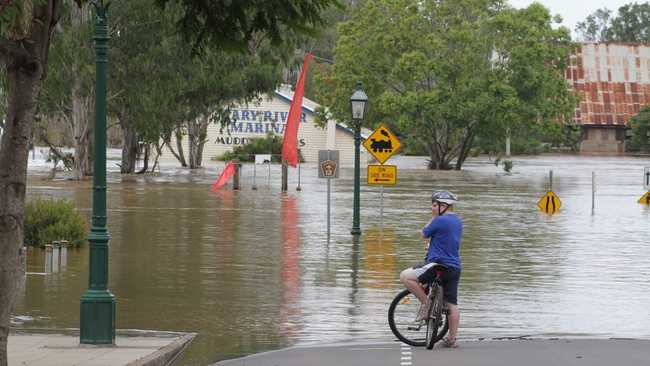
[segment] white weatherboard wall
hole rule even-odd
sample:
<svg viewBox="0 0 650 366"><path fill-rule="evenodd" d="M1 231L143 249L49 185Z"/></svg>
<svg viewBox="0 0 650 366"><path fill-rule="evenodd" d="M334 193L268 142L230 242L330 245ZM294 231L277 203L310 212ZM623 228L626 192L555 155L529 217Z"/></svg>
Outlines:
<svg viewBox="0 0 650 366"><path fill-rule="evenodd" d="M203 165L205 166L218 163L210 159L246 143L253 138L264 138L269 131L282 137L284 132L293 92L287 89L280 89L270 96L263 96L261 102L241 105L232 110L231 119L235 122L226 128L221 129L220 125L209 125L207 139L203 152ZM340 166L353 166L354 158L354 136L352 131L341 124L329 123L326 128L320 128L314 124L314 110L319 104L303 97L303 106L298 133L298 146L306 163L318 163L318 151L334 147L340 151ZM168 162L176 160L166 146L160 159ZM364 167L369 155L361 146L361 162ZM175 147L176 141L172 139L171 144ZM186 142L183 148L188 151ZM333 127L335 131L327 131Z"/></svg>

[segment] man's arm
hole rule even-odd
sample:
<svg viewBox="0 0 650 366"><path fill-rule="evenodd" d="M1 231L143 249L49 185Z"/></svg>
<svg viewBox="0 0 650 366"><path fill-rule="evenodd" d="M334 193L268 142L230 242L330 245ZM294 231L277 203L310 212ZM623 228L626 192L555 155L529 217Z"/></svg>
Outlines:
<svg viewBox="0 0 650 366"><path fill-rule="evenodd" d="M428 238L432 237L435 232L437 228L436 222L435 221L436 217L433 217L429 223L422 229L422 234L423 238Z"/></svg>

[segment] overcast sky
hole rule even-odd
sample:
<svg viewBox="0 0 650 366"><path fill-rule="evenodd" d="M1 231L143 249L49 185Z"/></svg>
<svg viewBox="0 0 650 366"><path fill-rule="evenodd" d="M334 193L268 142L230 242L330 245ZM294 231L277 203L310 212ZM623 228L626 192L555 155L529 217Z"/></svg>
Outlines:
<svg viewBox="0 0 650 366"><path fill-rule="evenodd" d="M635 2L640 3L645 2L641 0L589 0L585 1L575 0L536 0L540 3L550 9L552 15L558 14L562 16L564 25L567 26L575 35L575 27L578 22L584 21L585 18L596 10L605 7L616 12L620 6ZM517 8L525 7L533 3L533 0L507 0L511 5Z"/></svg>

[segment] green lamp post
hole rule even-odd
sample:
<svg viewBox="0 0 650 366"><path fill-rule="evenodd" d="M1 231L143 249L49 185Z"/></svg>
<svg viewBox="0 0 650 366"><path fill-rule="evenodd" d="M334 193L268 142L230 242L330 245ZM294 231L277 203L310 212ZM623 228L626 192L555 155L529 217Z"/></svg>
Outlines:
<svg viewBox="0 0 650 366"><path fill-rule="evenodd" d="M354 186L353 209L353 225L351 231L352 235L361 235L360 222L360 156L361 134L361 122L363 119L367 109L368 97L362 89L362 84L359 80L356 85L356 89L350 98L351 111L354 128L355 157L354 166Z"/></svg>
<svg viewBox="0 0 650 366"><path fill-rule="evenodd" d="M92 215L92 225L88 240L90 244L89 275L89 287L81 297L80 316L80 344L115 344L116 305L114 296L108 289L108 243L110 236L107 229L106 196L106 107L108 32L108 25L107 14L108 4L104 5L103 0L97 0L92 2L97 12L95 33L96 71L96 90L94 140L93 206Z"/></svg>

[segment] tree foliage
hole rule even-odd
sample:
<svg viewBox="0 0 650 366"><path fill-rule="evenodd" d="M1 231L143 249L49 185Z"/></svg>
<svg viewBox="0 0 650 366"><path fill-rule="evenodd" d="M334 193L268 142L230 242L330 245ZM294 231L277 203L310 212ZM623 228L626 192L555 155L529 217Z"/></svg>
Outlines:
<svg viewBox="0 0 650 366"><path fill-rule="evenodd" d="M227 152L215 158L218 160L225 161L238 159L241 162L246 162L253 161L253 156L256 154L272 154L272 162L279 162L283 143L282 138L274 134L270 133L264 138L254 138L248 143L244 145L235 147L231 152Z"/></svg>
<svg viewBox="0 0 650 366"><path fill-rule="evenodd" d="M208 125L214 123L228 125L230 107L236 103L251 101L260 93L271 91L280 82L282 61L293 51L290 44L272 46L264 34L257 34L250 40L245 52L235 53L213 47L203 49L200 56L192 53L192 46L179 36L173 21L183 9L169 5L166 12L146 5L151 1L139 1L113 9L115 22L112 45L111 90L111 109L125 130L138 134L132 139L125 132L125 143L132 141L136 143L155 144L162 138L174 149L180 160L191 168L201 167L202 146L206 143ZM172 146L172 135L177 140L187 139L188 160L180 145ZM123 173L128 171L124 167L135 165L123 160ZM148 31L155 26L156 32Z"/></svg>
<svg viewBox="0 0 650 366"><path fill-rule="evenodd" d="M267 34L274 45L280 45L295 33L315 34L318 26L324 24L323 12L331 6L341 6L337 0L250 0L246 1L216 0L207 1L201 0L156 0L158 4L164 7L178 3L184 11L176 22L186 38L196 49L213 46L220 48L246 50L250 41L260 32Z"/></svg>
<svg viewBox="0 0 650 366"><path fill-rule="evenodd" d="M81 6L72 0L65 0L61 19L49 55L49 74L44 84L39 105L39 113L43 116L37 124L35 134L52 149L57 149L52 142L48 140L49 125L51 121L62 121L66 134L74 149L73 170L73 178L80 179L92 175L92 136L94 119L95 91L94 87L95 77L95 69L93 43L93 32L94 26L91 14L91 6L87 3Z"/></svg>
<svg viewBox="0 0 650 366"><path fill-rule="evenodd" d="M636 151L646 153L650 153L650 105L642 108L638 114L630 119L630 125L632 129L632 137L628 146L629 151Z"/></svg>
<svg viewBox="0 0 650 366"><path fill-rule="evenodd" d="M640 4L635 2L620 6L616 15L606 8L602 8L589 15L583 22L579 22L576 27L576 31L582 40L596 42L620 42L641 43L646 44L650 42L650 4L646 2Z"/></svg>
<svg viewBox="0 0 650 366"><path fill-rule="evenodd" d="M406 138L405 143L424 146L430 158L431 169L460 169L477 137L487 138L505 135L523 125L533 123L542 126L565 121L575 104L563 75L571 46L567 28L553 29L553 20L547 9L537 3L518 11L497 0L429 1L401 0L367 1L350 21L338 25L339 38L335 51L336 62L330 75L319 75L319 99L330 108L331 117L341 120L349 120L349 98L356 80L361 80L369 97L370 109L366 124L372 126L384 121Z"/></svg>

